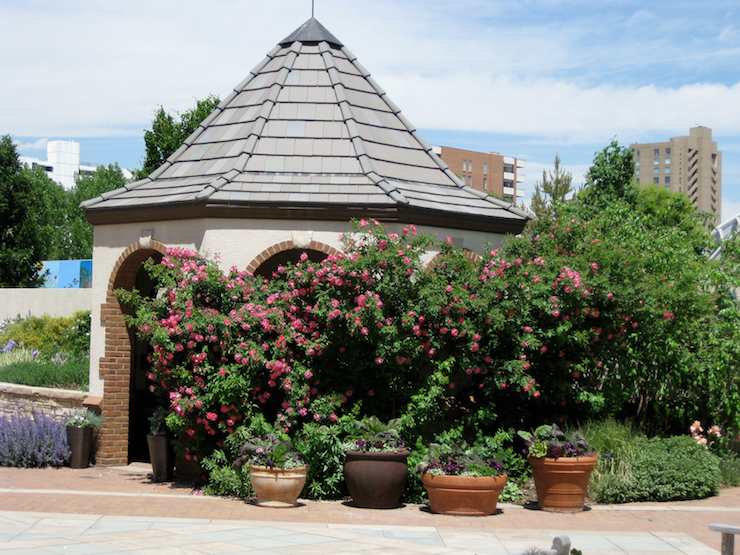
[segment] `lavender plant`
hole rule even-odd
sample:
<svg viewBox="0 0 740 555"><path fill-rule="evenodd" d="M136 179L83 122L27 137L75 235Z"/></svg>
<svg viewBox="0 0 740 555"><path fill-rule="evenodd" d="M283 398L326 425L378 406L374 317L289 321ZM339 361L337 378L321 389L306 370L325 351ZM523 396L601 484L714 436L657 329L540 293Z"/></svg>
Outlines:
<svg viewBox="0 0 740 555"><path fill-rule="evenodd" d="M58 467L63 465L69 460L70 454L64 423L38 412L34 412L32 416L16 416L6 417L0 416L0 466L20 467L25 468L52 466Z"/></svg>

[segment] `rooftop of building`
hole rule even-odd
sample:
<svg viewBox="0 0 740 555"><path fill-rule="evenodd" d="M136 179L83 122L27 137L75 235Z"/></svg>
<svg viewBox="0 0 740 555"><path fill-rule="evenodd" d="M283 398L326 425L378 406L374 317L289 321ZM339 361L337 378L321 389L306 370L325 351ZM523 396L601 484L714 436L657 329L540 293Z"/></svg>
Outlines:
<svg viewBox="0 0 740 555"><path fill-rule="evenodd" d="M162 166L145 178L83 204L92 223L192 218L205 216L343 220L362 215L382 219L496 232L520 231L527 219L526 213L513 205L466 186L426 144L400 110L342 42L313 17L280 42L198 127Z"/></svg>

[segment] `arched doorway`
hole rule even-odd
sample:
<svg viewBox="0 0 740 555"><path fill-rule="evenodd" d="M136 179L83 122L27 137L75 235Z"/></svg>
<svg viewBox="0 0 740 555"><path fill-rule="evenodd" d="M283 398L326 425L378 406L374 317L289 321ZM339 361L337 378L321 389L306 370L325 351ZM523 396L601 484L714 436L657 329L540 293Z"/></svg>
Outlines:
<svg viewBox="0 0 740 555"><path fill-rule="evenodd" d="M104 418L99 440L98 461L103 465L124 464L138 460L148 460L148 451L146 447L147 421L157 402L149 392L146 381L148 345L139 343L125 322L125 311L116 298L115 291L119 289L138 289L142 294L154 295L154 287L143 268L145 262L150 259L160 260L166 251L166 246L152 240L145 248L136 243L127 248L119 258L110 276L106 301L101 307L101 323L105 328L105 354L100 360L100 377L105 381L101 409Z"/></svg>
<svg viewBox="0 0 740 555"><path fill-rule="evenodd" d="M299 262L301 255L305 253L310 261L315 262L320 262L329 256L341 254L341 251L323 243L312 241L305 247L298 247L291 241L285 241L268 248L255 258L246 269L254 275L263 277L270 279L279 266L290 263L294 264Z"/></svg>

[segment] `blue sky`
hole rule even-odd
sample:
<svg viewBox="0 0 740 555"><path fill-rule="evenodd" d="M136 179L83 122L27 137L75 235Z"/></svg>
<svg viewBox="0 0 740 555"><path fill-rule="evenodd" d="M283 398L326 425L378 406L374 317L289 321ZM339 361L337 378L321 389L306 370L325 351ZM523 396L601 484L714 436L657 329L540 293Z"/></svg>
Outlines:
<svg viewBox="0 0 740 555"><path fill-rule="evenodd" d="M683 135L696 123L712 127L723 154L723 216L740 213L740 2L549 0L488 1L480 0L378 0L363 3L344 0L317 0L317 17L354 52L430 142L495 151L527 159L525 191L530 192L543 167L550 166L556 151L579 181L595 152L615 136L625 144ZM207 12L199 0L131 0L115 3L98 0L5 0L0 6L0 48L17 55L3 60L4 83L0 90L0 133L11 133L21 145L24 155L41 156L46 138L75 138L82 143L82 159L95 163L114 162L136 168L143 158L143 132L158 105L180 111L208 93L224 95L278 42L309 15L309 0L217 0Z"/></svg>

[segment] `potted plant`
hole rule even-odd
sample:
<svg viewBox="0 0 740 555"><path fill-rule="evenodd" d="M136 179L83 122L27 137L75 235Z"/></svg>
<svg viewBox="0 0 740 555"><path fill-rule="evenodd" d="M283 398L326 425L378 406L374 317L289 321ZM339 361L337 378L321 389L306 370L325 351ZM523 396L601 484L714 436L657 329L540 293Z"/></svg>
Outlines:
<svg viewBox="0 0 740 555"><path fill-rule="evenodd" d="M171 481L173 472L174 464L165 421L167 414L167 410L163 407L158 407L149 419L150 428L150 432L147 436L147 440L154 481L159 482Z"/></svg>
<svg viewBox="0 0 740 555"><path fill-rule="evenodd" d="M428 494L430 508L433 513L468 516L484 516L496 513L498 499L507 481L502 464L495 459L495 454L482 445L470 446L463 442L450 445L432 444L423 462L418 465L417 469L421 474L423 484Z"/></svg>
<svg viewBox="0 0 740 555"><path fill-rule="evenodd" d="M518 432L527 444L529 464L532 466L539 507L543 510L565 512L575 512L583 509L590 476L597 463L598 458L596 454L588 445L585 439L577 433L566 435L556 424L539 426L533 433Z"/></svg>
<svg viewBox="0 0 740 555"><path fill-rule="evenodd" d="M296 451L288 438L271 434L251 438L242 445L239 458L235 462L235 466L240 467L245 464L249 464L250 478L251 484L256 496L258 505L268 507L293 507L297 505L297 499L305 484L308 469L300 453Z"/></svg>
<svg viewBox="0 0 740 555"><path fill-rule="evenodd" d="M407 459L410 452L405 446L399 435L397 421L392 421L385 425L375 417L369 417L359 422L354 438L345 443L345 453L344 476L351 497L355 506L366 508L383 509L400 507L400 498L406 482L407 470Z"/></svg>
<svg viewBox="0 0 740 555"><path fill-rule="evenodd" d="M102 422L102 417L95 413L87 410L74 413L66 422L66 433L71 452L70 463L70 467L78 469L88 467L93 448L93 432L101 426Z"/></svg>

